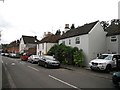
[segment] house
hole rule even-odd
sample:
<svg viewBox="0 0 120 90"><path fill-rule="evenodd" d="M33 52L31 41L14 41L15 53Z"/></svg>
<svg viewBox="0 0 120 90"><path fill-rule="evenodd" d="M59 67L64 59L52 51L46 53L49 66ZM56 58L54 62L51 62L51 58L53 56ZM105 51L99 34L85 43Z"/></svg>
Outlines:
<svg viewBox="0 0 120 90"><path fill-rule="evenodd" d="M10 53L19 53L19 45L20 41L18 40L16 40L7 45L7 52Z"/></svg>
<svg viewBox="0 0 120 90"><path fill-rule="evenodd" d="M58 41L60 38L60 31L58 30L55 35L49 32L48 34L44 35L45 37L41 39L43 40L39 40L41 41L37 44L37 55L47 54L47 53L50 49L51 47L58 43Z"/></svg>
<svg viewBox="0 0 120 90"><path fill-rule="evenodd" d="M39 41L37 38L37 36L28 36L22 35L21 39L20 39L19 52L21 53L26 52L34 54L36 54L37 41L38 43Z"/></svg>
<svg viewBox="0 0 120 90"><path fill-rule="evenodd" d="M85 60L84 65L87 66L88 66L88 64L92 59L96 58L96 56L100 53L104 53L106 50L106 32L104 32L104 30L99 21L96 21L88 24L82 25L84 26L79 26L79 27L68 30L67 32L62 35L59 41L59 44L63 43L64 44L67 46L75 47L79 47L78 48L83 50L85 56Z"/></svg>
<svg viewBox="0 0 120 90"><path fill-rule="evenodd" d="M120 55L120 23L113 23L105 30L108 32L106 36L107 44L107 53L119 53Z"/></svg>

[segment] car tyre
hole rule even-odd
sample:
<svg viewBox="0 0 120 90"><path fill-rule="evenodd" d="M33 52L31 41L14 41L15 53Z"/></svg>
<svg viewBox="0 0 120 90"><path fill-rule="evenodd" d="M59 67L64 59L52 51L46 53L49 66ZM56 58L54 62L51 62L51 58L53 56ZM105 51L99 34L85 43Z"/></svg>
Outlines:
<svg viewBox="0 0 120 90"><path fill-rule="evenodd" d="M31 63L34 64L34 61L32 59Z"/></svg>
<svg viewBox="0 0 120 90"><path fill-rule="evenodd" d="M44 65L45 68L48 68L48 64L46 62Z"/></svg>
<svg viewBox="0 0 120 90"><path fill-rule="evenodd" d="M112 68L110 64L108 66L107 64L105 71L109 73L110 72Z"/></svg>

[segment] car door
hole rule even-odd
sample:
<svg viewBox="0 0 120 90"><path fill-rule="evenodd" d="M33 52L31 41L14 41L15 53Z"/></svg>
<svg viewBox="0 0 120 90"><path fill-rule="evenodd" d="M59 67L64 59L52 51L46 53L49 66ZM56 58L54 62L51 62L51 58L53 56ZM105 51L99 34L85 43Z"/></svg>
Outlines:
<svg viewBox="0 0 120 90"><path fill-rule="evenodd" d="M45 58L44 57L40 57L39 63L41 64L39 65L44 65L45 62Z"/></svg>
<svg viewBox="0 0 120 90"><path fill-rule="evenodd" d="M116 62L117 64L116 60L119 59L120 59L119 55L114 55L112 59L112 67L115 68L116 66Z"/></svg>

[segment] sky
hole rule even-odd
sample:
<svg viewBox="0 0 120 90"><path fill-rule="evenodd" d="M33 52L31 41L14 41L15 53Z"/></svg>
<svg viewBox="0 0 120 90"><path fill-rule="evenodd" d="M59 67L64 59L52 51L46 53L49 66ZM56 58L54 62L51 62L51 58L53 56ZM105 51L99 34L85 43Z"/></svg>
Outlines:
<svg viewBox="0 0 120 90"><path fill-rule="evenodd" d="M4 0L4 3L0 0L0 25L1 37L1 41L0 43L8 44L13 41L21 38L22 35L35 36L37 36L38 40L41 40L43 36L44 32L48 32L49 31L53 33L55 33L59 28L62 32L64 30L65 24L69 24L71 26L72 23L73 25L74 23L75 27L84 25L84 24L93 22L98 20L103 21L108 21L114 19L118 19L118 3L120 0Z"/></svg>

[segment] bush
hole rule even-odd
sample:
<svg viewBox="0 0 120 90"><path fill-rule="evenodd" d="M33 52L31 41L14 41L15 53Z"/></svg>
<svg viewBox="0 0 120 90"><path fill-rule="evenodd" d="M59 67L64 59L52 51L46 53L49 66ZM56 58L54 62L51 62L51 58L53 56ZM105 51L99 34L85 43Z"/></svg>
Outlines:
<svg viewBox="0 0 120 90"><path fill-rule="evenodd" d="M61 63L66 64L70 64L74 65L74 64L79 66L80 65L83 63L83 55L82 50L80 50L76 47L73 48L69 46L65 46L64 44L60 44L60 45L57 44L55 45L49 50L47 54L50 55L54 55L56 59L60 61Z"/></svg>
<svg viewBox="0 0 120 90"><path fill-rule="evenodd" d="M83 66L84 56L82 50L79 50L73 53L75 54L73 55L74 59L75 65L79 66Z"/></svg>

